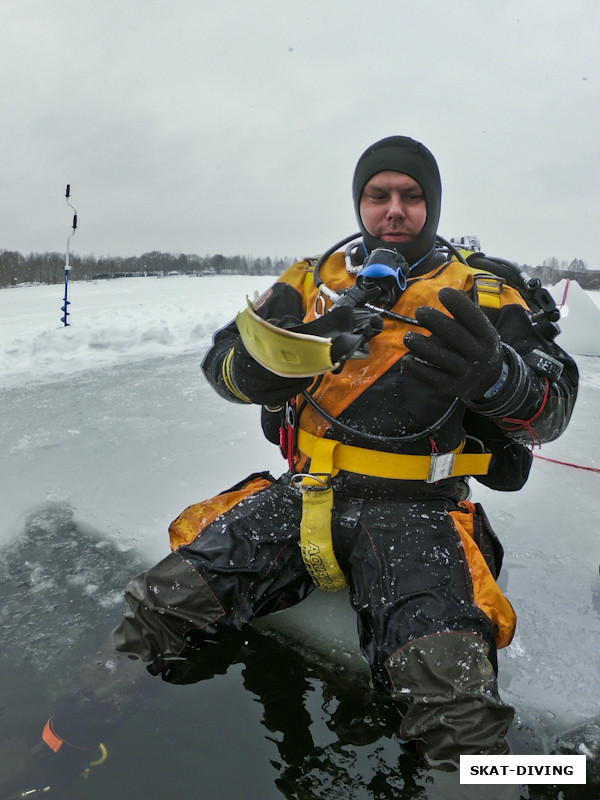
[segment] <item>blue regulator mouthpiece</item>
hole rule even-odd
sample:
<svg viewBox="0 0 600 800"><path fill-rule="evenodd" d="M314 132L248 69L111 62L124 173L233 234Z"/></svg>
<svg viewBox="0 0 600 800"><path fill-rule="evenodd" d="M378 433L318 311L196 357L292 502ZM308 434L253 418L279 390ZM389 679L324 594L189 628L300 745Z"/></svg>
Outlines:
<svg viewBox="0 0 600 800"><path fill-rule="evenodd" d="M409 266L405 258L395 250L383 248L376 248L370 254L365 261L357 279L368 279L372 280L376 283L383 284L387 283L391 280L396 283L401 292L406 288L407 282L407 276L409 272Z"/></svg>

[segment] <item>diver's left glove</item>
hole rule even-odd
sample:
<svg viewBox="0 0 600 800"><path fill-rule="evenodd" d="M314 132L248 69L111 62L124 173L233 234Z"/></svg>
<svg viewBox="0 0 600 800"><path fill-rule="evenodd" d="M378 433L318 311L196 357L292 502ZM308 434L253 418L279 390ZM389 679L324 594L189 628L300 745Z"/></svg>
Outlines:
<svg viewBox="0 0 600 800"><path fill-rule="evenodd" d="M223 371L225 383L230 391L244 401L267 406L278 406L305 390L313 381L313 377L286 377L278 375L270 371L257 362L248 352L240 337L225 360Z"/></svg>
<svg viewBox="0 0 600 800"><path fill-rule="evenodd" d="M505 349L496 330L480 308L475 305L464 292L447 287L439 291L439 298L452 317L426 305L416 310L415 317L420 325L431 332L430 336L411 331L404 336L404 342L408 348L408 353L402 360L402 366L408 373L440 394L460 398L469 403L477 403L489 401L501 391L509 378L509 365Z"/></svg>

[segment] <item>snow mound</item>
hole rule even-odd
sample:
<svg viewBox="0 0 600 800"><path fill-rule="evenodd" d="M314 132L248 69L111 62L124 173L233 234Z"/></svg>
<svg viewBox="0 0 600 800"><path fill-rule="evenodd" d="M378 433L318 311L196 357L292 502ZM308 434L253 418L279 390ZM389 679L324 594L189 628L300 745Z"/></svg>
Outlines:
<svg viewBox="0 0 600 800"><path fill-rule="evenodd" d="M97 314L94 319L72 327L54 329L12 339L0 354L0 370L5 376L22 377L48 377L117 363L126 360L138 360L159 355L185 352L209 341L218 321L215 314L203 315L201 320L182 310L175 310L175 315L158 317L149 316L143 320L109 312Z"/></svg>
<svg viewBox="0 0 600 800"><path fill-rule="evenodd" d="M69 327L61 323L63 286L32 286L0 290L0 386L12 386L32 380L54 379L73 373L166 355L176 355L205 349L215 331L231 319L243 305L244 295L267 287L273 281L273 276L205 277L172 276L165 278L126 278L117 280L72 283L69 289L70 307Z"/></svg>
<svg viewBox="0 0 600 800"><path fill-rule="evenodd" d="M559 323L561 333L557 343L572 355L600 355L600 309L592 297L597 297L598 293L586 293L575 280L563 280L549 290L561 311L561 319Z"/></svg>

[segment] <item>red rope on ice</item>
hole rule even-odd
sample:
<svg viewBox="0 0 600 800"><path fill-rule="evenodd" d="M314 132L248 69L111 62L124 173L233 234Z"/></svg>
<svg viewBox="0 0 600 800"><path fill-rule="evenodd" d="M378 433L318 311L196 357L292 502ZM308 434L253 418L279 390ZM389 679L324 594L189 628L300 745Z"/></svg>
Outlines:
<svg viewBox="0 0 600 800"><path fill-rule="evenodd" d="M584 470L600 473L600 468L590 467L592 466L586 466L564 461L542 456L537 454L533 454L533 457L549 462L555 463L561 465Z"/></svg>

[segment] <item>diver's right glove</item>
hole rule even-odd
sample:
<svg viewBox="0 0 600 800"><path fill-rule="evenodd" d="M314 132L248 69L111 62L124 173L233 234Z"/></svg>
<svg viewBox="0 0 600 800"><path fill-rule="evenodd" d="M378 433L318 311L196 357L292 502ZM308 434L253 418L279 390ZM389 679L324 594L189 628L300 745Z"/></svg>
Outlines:
<svg viewBox="0 0 600 800"><path fill-rule="evenodd" d="M545 386L542 380L535 376L518 353L510 346L502 342L498 333L482 311L465 293L446 286L439 293L439 299L452 316L430 307L422 307L416 310L415 317L422 326L431 332L430 337L412 331L403 336L408 352L401 362L406 372L441 394L461 398L467 406L486 416L501 418L508 416L521 417L524 406L533 404L538 409L543 402Z"/></svg>
<svg viewBox="0 0 600 800"><path fill-rule="evenodd" d="M429 306L418 307L414 315L422 327L430 331L429 337L414 331L405 334L404 339L408 352L402 363L405 371L438 393L452 397L459 397L468 402L486 399L499 391L507 380L508 372L501 340L498 333L482 311L465 293L446 286L439 293L439 299L452 316Z"/></svg>

